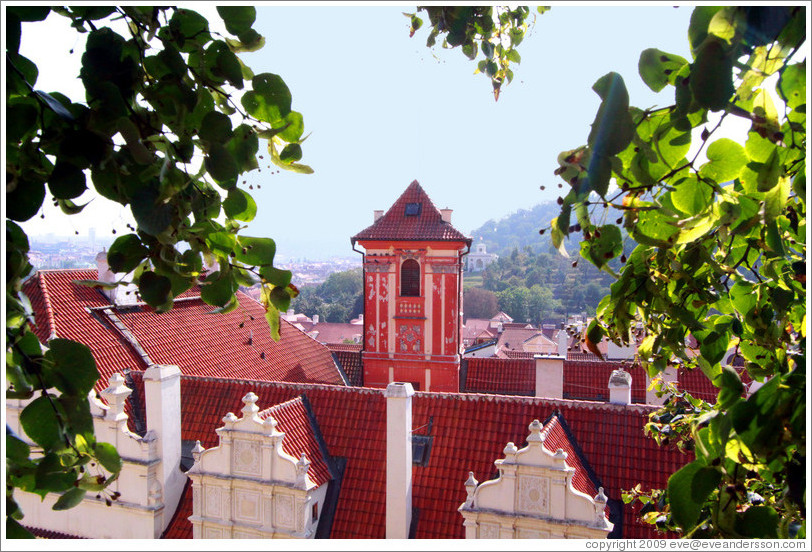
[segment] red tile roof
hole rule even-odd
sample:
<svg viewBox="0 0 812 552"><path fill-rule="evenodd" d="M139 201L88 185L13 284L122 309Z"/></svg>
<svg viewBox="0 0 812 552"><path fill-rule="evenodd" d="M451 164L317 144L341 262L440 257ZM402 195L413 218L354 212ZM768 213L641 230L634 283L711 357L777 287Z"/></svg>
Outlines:
<svg viewBox="0 0 812 552"><path fill-rule="evenodd" d="M304 452L311 464L308 473L309 477L318 487L333 478L317 438L322 435L315 420L311 421L309 408L302 396L293 399L258 412L259 419L266 420L269 416L278 422L277 430L285 433L282 443L282 449L298 460Z"/></svg>
<svg viewBox="0 0 812 552"><path fill-rule="evenodd" d="M85 539L85 537L76 536L51 530L33 527L24 526L27 530L33 534L36 538L45 539Z"/></svg>
<svg viewBox="0 0 812 552"><path fill-rule="evenodd" d="M187 519L193 515L192 484L191 478L187 480L179 500L178 506L169 524L165 530L161 538L166 539L193 539L193 531L192 524Z"/></svg>
<svg viewBox="0 0 812 552"><path fill-rule="evenodd" d="M347 339L355 343L363 342L364 328L363 324L338 323L321 322L311 326L307 331L309 335L313 336L315 340L323 344L344 344Z"/></svg>
<svg viewBox="0 0 812 552"><path fill-rule="evenodd" d="M365 240L411 240L434 241L462 241L470 246L472 240L453 227L449 222L443 221L440 213L419 183L415 180L406 189L385 214L371 225L351 238L352 243ZM423 205L418 216L405 216L406 206L410 203L418 203Z"/></svg>
<svg viewBox="0 0 812 552"><path fill-rule="evenodd" d="M328 349L332 352L334 358L347 376L350 385L355 386L363 386L363 367L361 355L362 344L327 344Z"/></svg>
<svg viewBox="0 0 812 552"><path fill-rule="evenodd" d="M646 395L647 381L645 371L638 365L630 366L626 363L607 361L583 361L567 359L564 363L564 386L563 390L564 398L586 400L609 401L609 393L608 384L612 371L621 367L631 374L632 380L631 398L633 403L646 403Z"/></svg>
<svg viewBox="0 0 812 552"><path fill-rule="evenodd" d="M146 369L148 362L177 364L183 373L250 379L319 382L341 384L343 380L328 350L283 320L280 321L281 341L273 342L264 315L264 307L242 292L237 292L240 308L225 314L208 314L213 309L199 298L199 287L183 294L169 313L158 314L144 305L113 308L106 296L98 290L76 284L74 280L97 279L96 270L41 270L26 282L24 290L31 301L37 323L35 330L41 341L46 342L52 334L81 342L91 349L101 376L95 388L100 391L106 387L109 376L116 372ZM131 341L132 336L149 359L143 358ZM109 313L104 307L112 307Z"/></svg>
<svg viewBox="0 0 812 552"><path fill-rule="evenodd" d="M509 440L522 447L528 433L527 426L533 419L546 420L559 413L574 437L561 447L570 452L573 463L580 462L575 448L580 449L609 498L619 501L622 489L630 489L640 482L643 489L666 486L668 476L692 458L669 448L660 448L643 434L642 429L652 408L644 406L622 406L590 402L487 395L416 392L413 401L413 426L417 428L428 424L431 417L433 442L427 466L414 466L413 505L420 510L416 538L463 538L462 518L456 510L467 496L463 483L471 470L481 482L492 477L495 471L493 462L503 456L502 451ZM382 390L293 383L236 381L182 376L181 381L182 393L182 439L199 440L208 448L217 444L216 430L226 412L238 412L242 407L241 398L251 390L258 396L260 404L278 404L302 395L307 397L323 435L329 456L347 458L331 538L383 538L385 534L385 460L386 408ZM623 536L629 538L656 536L651 527L634 521L631 507L623 507ZM180 516L175 523L189 526L172 531L190 530L191 524ZM552 444L563 437L555 433ZM578 486L586 486L586 482L579 479Z"/></svg>
<svg viewBox="0 0 812 552"><path fill-rule="evenodd" d="M528 360L520 359L480 358L466 358L467 366L464 391L471 393L495 393L513 395L535 396L535 362L532 358Z"/></svg>

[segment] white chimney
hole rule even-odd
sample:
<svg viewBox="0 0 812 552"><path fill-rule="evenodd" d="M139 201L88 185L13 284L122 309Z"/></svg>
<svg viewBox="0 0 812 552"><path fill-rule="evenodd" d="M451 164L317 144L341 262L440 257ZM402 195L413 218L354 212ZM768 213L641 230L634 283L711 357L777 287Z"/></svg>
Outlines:
<svg viewBox="0 0 812 552"><path fill-rule="evenodd" d="M113 283L117 280L115 274L111 271L108 263L106 249L97 254L95 259L96 261L98 272L97 280L102 282ZM115 303L118 287L109 290L105 289L101 290L109 299L111 303Z"/></svg>
<svg viewBox="0 0 812 552"><path fill-rule="evenodd" d="M535 396L544 398L563 399L563 373L564 357L560 356L550 356L534 355L535 363Z"/></svg>
<svg viewBox="0 0 812 552"><path fill-rule="evenodd" d="M451 215L453 211L454 210L450 209L446 208L447 209L441 209L441 217L442 221L449 223L451 222Z"/></svg>
<svg viewBox="0 0 812 552"><path fill-rule="evenodd" d="M631 389L632 379L631 374L622 369L613 370L608 383L609 393L609 402L613 404L621 404L626 405L631 404Z"/></svg>
<svg viewBox="0 0 812 552"><path fill-rule="evenodd" d="M318 314L314 314L312 318L312 323L315 325L319 324L319 320L320 318Z"/></svg>
<svg viewBox="0 0 812 552"><path fill-rule="evenodd" d="M558 334L558 355L561 357L566 358L568 349L569 339L568 335L565 329L561 328Z"/></svg>
<svg viewBox="0 0 812 552"><path fill-rule="evenodd" d="M181 450L181 423L180 380L181 372L177 366L152 364L143 374L147 429L157 436L157 446L160 463L156 469L160 486L157 490L162 496L157 502L164 504L163 529L167 527L175 511L186 481L186 475L180 470Z"/></svg>
<svg viewBox="0 0 812 552"><path fill-rule="evenodd" d="M373 222L377 221L383 216L384 212L383 210L374 210L373 213Z"/></svg>
<svg viewBox="0 0 812 552"><path fill-rule="evenodd" d="M411 522L412 508L412 398L414 391L410 383L392 382L387 387L384 393L387 405L386 462L386 539L408 539Z"/></svg>

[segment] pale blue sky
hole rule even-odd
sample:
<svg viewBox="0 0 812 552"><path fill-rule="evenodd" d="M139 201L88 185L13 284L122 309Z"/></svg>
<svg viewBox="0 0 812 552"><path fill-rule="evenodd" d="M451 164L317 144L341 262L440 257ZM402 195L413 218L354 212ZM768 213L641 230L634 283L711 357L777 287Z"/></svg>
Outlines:
<svg viewBox="0 0 812 552"><path fill-rule="evenodd" d="M418 180L439 208L454 208L452 223L466 234L485 222L561 195L555 174L557 153L584 144L600 101L590 86L607 71L619 71L629 88L632 106L646 107L673 102L672 91L654 95L636 74L640 51L651 46L689 59L687 32L692 7L665 5L606 6L598 5L555 5L550 12L538 16L531 33L519 47L522 63L514 67L515 78L495 103L488 78L473 74L475 66L458 50L426 49L426 26L410 39L405 12L415 11L414 5L259 7L255 28L268 39L264 49L243 56L253 71L279 73L292 91L294 109L304 114L305 133L313 133L303 145L304 161L315 169L315 175L290 174L266 168L268 155L262 170L246 177L260 211L245 234L273 237L282 259L353 256L348 238L371 223L373 209L387 209L414 178ZM95 215L62 223L46 199L46 220L34 219L24 227L32 234L77 230L84 234L95 223L99 237L107 234L111 223L122 233L129 218L126 209L94 200ZM46 57L61 60L58 66L68 66L66 53L76 41L68 32L60 43L56 32L43 28L50 35ZM39 87L50 91L45 60L26 37L28 25L23 28L23 47L41 67ZM213 12L213 4L200 6L203 13Z"/></svg>

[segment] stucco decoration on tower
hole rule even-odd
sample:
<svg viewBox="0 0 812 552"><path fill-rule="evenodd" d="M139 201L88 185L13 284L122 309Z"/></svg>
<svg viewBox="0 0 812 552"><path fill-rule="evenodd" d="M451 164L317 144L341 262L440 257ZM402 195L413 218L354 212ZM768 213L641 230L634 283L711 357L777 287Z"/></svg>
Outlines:
<svg viewBox="0 0 812 552"><path fill-rule="evenodd" d="M469 252L471 240L451 225L451 209L437 209L418 182L414 180L386 213L376 212L373 224L351 238L351 244L363 247L365 278L364 308L365 332L363 353L364 385L372 387L384 387L392 381L409 381L417 390L458 392L461 342L462 257Z"/></svg>

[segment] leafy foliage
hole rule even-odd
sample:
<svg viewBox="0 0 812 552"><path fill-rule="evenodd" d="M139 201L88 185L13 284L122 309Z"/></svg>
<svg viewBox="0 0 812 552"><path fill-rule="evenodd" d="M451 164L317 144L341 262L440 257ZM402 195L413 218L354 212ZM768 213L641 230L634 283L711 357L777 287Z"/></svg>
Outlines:
<svg viewBox="0 0 812 552"><path fill-rule="evenodd" d="M257 206L250 194L239 186L240 175L256 169L261 138L273 163L282 168L305 174L313 170L300 162L304 118L292 108L292 94L280 76L269 73L254 74L235 54L261 48L265 39L254 30L255 7L217 7L231 37L212 32L206 19L192 10L169 7L42 7L10 6L6 11L7 48L6 117L7 132L6 195L6 313L8 398L33 399L20 416L26 434L38 444L37 455L15 436L6 433L8 534L21 534L20 511L13 499L14 488L39 493L62 492L55 509L69 508L80 501L85 491L103 492L119 471L120 461L112 446L95 442L87 397L99 375L91 354L82 344L53 338L44 349L31 329L33 314L21 284L31 273L28 238L18 224L37 215L48 191L67 216L80 213L84 206L73 202L92 186L100 196L129 207L138 226L114 242L109 253L110 266L138 285L141 298L159 313L172 309L173 298L198 283L204 300L220 312L237 308L236 289L260 281L271 332L278 340L278 309L285 309L298 290L290 284L291 272L274 268L275 245L272 239L240 236L243 225L257 215ZM85 91L84 103L75 103L57 91L37 90L38 65L19 53L21 32L52 14L88 36L79 75ZM102 470L89 477L88 462ZM101 282L81 282L101 288Z"/></svg>
<svg viewBox="0 0 812 552"><path fill-rule="evenodd" d="M443 48L454 48L459 46L466 57L471 60L476 60L482 54L475 72L485 74L491 81L495 100L498 100L502 85L513 80L513 71L510 67L510 63L520 63L521 57L517 48L524 38L529 29L528 18L531 12L527 6L514 7L482 6L418 6L417 12L426 11L431 27L426 45L433 48L439 36L444 37ZM410 36L423 26L423 20L415 13L404 13L411 21ZM549 8L544 7L537 7L538 13L544 14Z"/></svg>
<svg viewBox="0 0 812 552"><path fill-rule="evenodd" d="M640 76L652 90L673 93L673 103L663 108L639 109L630 105L622 76L606 74L593 87L602 101L585 146L561 153L557 173L572 188L561 200L561 213L550 223L555 247L561 246L574 221L583 231L581 256L607 272L616 273L606 262L622 247L620 227L600 222L590 210L607 204L624 211L622 226L637 244L598 309L590 331L626 345L633 339L633 329L640 323L646 336L639 348L639 359L653 377L672 365L701 370L720 391L714 405L664 387L670 401L650 419L647 430L660 440L668 439L695 453L695 460L671 476L667 489L644 493L636 488L626 496L646 503L645 521L695 537L788 537L805 535L806 303L806 62L794 56L805 42L805 7L699 7L694 10L688 32L692 61L658 50L644 50L639 61ZM748 374L763 386L746 398L739 372L721 362L729 349L743 358ZM735 139L717 136L728 117L740 117L751 123L746 135ZM708 161L698 162L703 150Z"/></svg>

